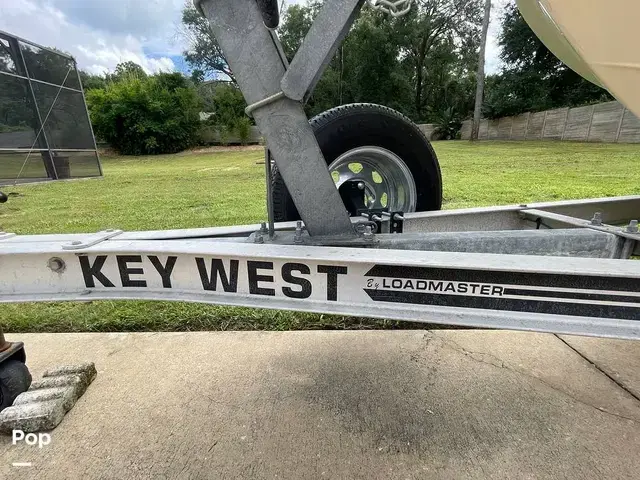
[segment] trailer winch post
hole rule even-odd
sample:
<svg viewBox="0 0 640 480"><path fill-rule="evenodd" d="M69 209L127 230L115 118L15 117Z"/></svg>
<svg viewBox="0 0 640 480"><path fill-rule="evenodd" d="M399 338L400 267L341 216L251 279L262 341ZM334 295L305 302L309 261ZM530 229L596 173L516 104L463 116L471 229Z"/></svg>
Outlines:
<svg viewBox="0 0 640 480"><path fill-rule="evenodd" d="M226 0L205 0L197 3L200 10L204 13L249 106L248 111L254 118L268 145L295 205L310 235L355 237L356 233L337 189L327 169L326 163L304 111L302 102L287 97L282 89L281 83L287 71L280 56L277 39L265 25L258 3L253 0L230 1ZM344 7L342 0L328 0L323 7L323 12L339 12L343 15L332 20L340 25L339 30L345 30L355 19L354 11L362 5L363 0L349 0L345 2L351 9ZM312 69L314 79L326 65L326 59L313 56L315 65L299 59L296 68L300 70ZM341 39L337 37L328 42L321 42L323 55L329 55ZM312 37L306 39L305 43L318 41ZM322 208L318 204L318 198L322 198Z"/></svg>

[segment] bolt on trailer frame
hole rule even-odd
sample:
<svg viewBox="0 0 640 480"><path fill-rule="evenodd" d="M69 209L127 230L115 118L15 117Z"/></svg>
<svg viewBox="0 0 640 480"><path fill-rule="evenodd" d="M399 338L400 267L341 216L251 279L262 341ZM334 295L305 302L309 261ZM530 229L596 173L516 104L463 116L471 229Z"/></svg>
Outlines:
<svg viewBox="0 0 640 480"><path fill-rule="evenodd" d="M362 218L350 218L334 184L302 106L362 7L364 0L326 0L297 55L289 65L275 33L264 24L274 25L272 10L265 18L265 0L202 0L195 3L206 16L270 150L265 161L269 186L271 156L279 169L303 222L274 223L271 194L267 188L269 222L261 225L139 232L105 231L92 234L31 235L0 234L0 302L124 299L174 300L349 315L477 327L501 328L636 339L640 339L640 262L627 259L640 253L640 237L636 220L640 215L640 196L636 196L417 213L381 212ZM378 2L392 9L394 2Z"/></svg>

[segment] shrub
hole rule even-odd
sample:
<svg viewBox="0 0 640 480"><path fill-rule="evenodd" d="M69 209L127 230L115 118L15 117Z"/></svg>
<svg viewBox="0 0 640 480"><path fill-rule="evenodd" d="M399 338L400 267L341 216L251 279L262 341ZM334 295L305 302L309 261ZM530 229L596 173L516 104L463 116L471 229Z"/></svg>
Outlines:
<svg viewBox="0 0 640 480"><path fill-rule="evenodd" d="M87 92L87 102L90 109L92 122L96 135L108 143L121 154L130 155L174 153L190 147L196 144L200 127L199 110L199 101L196 91L180 73L162 73L150 77L129 75L107 85L105 89L98 89Z"/></svg>
<svg viewBox="0 0 640 480"><path fill-rule="evenodd" d="M218 141L218 137L217 128L213 126L206 124L208 123L203 122L198 134L198 145L212 145Z"/></svg>
<svg viewBox="0 0 640 480"><path fill-rule="evenodd" d="M229 144L231 133L229 129L226 125L220 125L218 128L218 139L221 145L225 146L229 145Z"/></svg>
<svg viewBox="0 0 640 480"><path fill-rule="evenodd" d="M454 108L449 107L439 116L434 133L437 139L444 140L449 140L458 139L460 136L460 132L462 125L462 123L460 119L453 109Z"/></svg>
<svg viewBox="0 0 640 480"><path fill-rule="evenodd" d="M232 129L236 120L245 116L244 111L246 107L246 103L242 94L238 88L229 84L220 84L215 88L214 93L210 100L214 114L213 119L218 125L223 124Z"/></svg>
<svg viewBox="0 0 640 480"><path fill-rule="evenodd" d="M25 131L34 129L32 128L34 127L29 127L25 122L21 121L18 125L7 125L0 123L0 133L8 133Z"/></svg>
<svg viewBox="0 0 640 480"><path fill-rule="evenodd" d="M238 118L235 123L235 131L240 141L241 145L248 145L251 135L251 129L252 123L248 117L244 116L245 117Z"/></svg>

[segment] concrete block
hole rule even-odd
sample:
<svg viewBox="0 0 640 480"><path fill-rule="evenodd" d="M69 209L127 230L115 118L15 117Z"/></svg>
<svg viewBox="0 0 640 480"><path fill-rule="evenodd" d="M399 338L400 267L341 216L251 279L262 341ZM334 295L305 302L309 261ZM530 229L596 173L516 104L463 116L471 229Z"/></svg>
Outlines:
<svg viewBox="0 0 640 480"><path fill-rule="evenodd" d="M95 379L97 373L94 362L85 363L76 365L65 365L46 370L43 374L43 378L52 377L57 377L71 375L80 375L84 381L89 384Z"/></svg>
<svg viewBox="0 0 640 480"><path fill-rule="evenodd" d="M418 127L423 133L428 140L433 140L434 138L434 134L437 127L437 125L435 124L419 124Z"/></svg>
<svg viewBox="0 0 640 480"><path fill-rule="evenodd" d="M627 109L624 113L623 121L621 126L619 140L620 143L640 143L640 119L634 113Z"/></svg>
<svg viewBox="0 0 640 480"><path fill-rule="evenodd" d="M523 114L513 118L510 140L523 140L526 138L526 134L529 114Z"/></svg>
<svg viewBox="0 0 640 480"><path fill-rule="evenodd" d="M39 402L43 402L51 400L62 399L65 412L69 411L77 401L78 397L78 389L73 386L66 386L68 387L46 388L38 389L34 390L30 390L19 395L14 401L13 406L21 405Z"/></svg>
<svg viewBox="0 0 640 480"><path fill-rule="evenodd" d="M13 430L21 430L26 433L32 433L54 429L62 420L65 414L64 401L61 397L56 399L20 405L15 405L0 412L0 431L7 434L11 434Z"/></svg>
<svg viewBox="0 0 640 480"><path fill-rule="evenodd" d="M97 372L93 363L85 363L77 365L66 365L47 370L43 373L43 378L32 382L30 389L17 397L13 405L0 413L0 432L11 433L15 428L27 433L34 433L40 431L53 429L61 422L66 412L70 410L84 393L96 376Z"/></svg>
<svg viewBox="0 0 640 480"><path fill-rule="evenodd" d="M513 117L506 117L499 119L498 126L498 138L502 140L509 140L511 137L511 132L513 124Z"/></svg>
<svg viewBox="0 0 640 480"><path fill-rule="evenodd" d="M591 118L593 114L594 108L593 106L585 106L570 109L567 118L564 134L564 140L577 141L587 141L589 130L591 123Z"/></svg>
<svg viewBox="0 0 640 480"><path fill-rule="evenodd" d="M494 140L499 138L499 126L500 120L498 119L488 120L488 130L487 134L489 140Z"/></svg>
<svg viewBox="0 0 640 480"><path fill-rule="evenodd" d="M66 376L52 377L47 377L37 380L32 381L30 390L48 388L65 387L71 385L79 385L83 383L83 378L79 375L64 375Z"/></svg>
<svg viewBox="0 0 640 480"><path fill-rule="evenodd" d="M469 140L471 135L472 124L472 120L466 120L462 122L461 135L461 139L464 140Z"/></svg>
<svg viewBox="0 0 640 480"><path fill-rule="evenodd" d="M544 123L543 139L552 140L561 140L565 129L565 125L568 117L569 109L567 108L563 108L561 109L549 110L547 113L545 124Z"/></svg>
<svg viewBox="0 0 640 480"><path fill-rule="evenodd" d="M546 112L537 112L530 114L528 126L526 134L526 140L537 140L542 138L542 134Z"/></svg>

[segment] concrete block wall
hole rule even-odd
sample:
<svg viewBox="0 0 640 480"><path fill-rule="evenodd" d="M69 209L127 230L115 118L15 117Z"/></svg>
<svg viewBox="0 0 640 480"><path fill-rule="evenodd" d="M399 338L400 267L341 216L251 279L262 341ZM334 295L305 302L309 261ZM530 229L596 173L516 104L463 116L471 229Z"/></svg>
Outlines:
<svg viewBox="0 0 640 480"><path fill-rule="evenodd" d="M640 119L618 102L613 101L594 105L574 108L564 108L532 113L528 113L517 116L490 120L484 119L480 122L479 140L558 140L592 142L619 143L640 143ZM461 133L461 139L469 139L471 132L471 120L463 122Z"/></svg>

